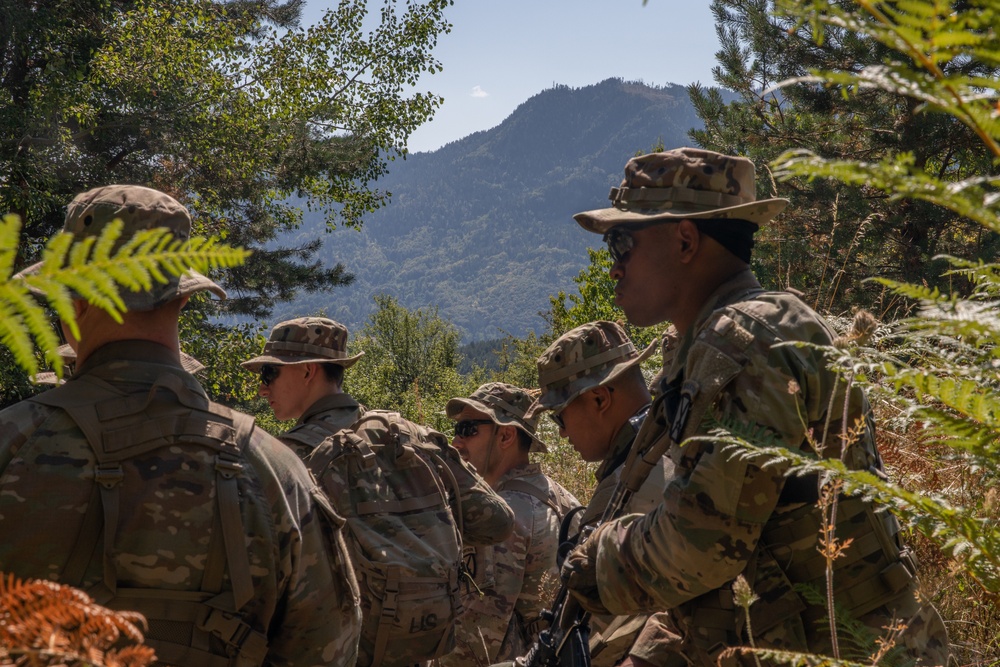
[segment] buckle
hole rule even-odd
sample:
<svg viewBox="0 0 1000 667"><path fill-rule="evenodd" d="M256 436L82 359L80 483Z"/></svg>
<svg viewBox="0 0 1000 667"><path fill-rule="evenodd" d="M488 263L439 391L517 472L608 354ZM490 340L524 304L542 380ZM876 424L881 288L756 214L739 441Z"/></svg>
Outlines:
<svg viewBox="0 0 1000 667"><path fill-rule="evenodd" d="M97 467L94 474L96 482L104 488L110 490L122 482L124 475L120 464L116 464L115 466Z"/></svg>

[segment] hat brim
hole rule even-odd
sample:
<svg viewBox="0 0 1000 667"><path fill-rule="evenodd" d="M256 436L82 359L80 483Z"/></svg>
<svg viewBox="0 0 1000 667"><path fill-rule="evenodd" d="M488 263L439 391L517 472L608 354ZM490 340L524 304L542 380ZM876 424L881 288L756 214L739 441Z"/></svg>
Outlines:
<svg viewBox="0 0 1000 667"><path fill-rule="evenodd" d="M688 219L725 218L745 220L762 226L784 210L789 202L787 199L773 198L725 208L705 209L685 208L683 204L670 209L659 208L645 209L627 209L611 207L582 212L573 216L580 226L588 231L602 235L615 226L635 222L650 222L660 220L666 221Z"/></svg>
<svg viewBox="0 0 1000 667"><path fill-rule="evenodd" d="M580 382L567 397L557 401L545 400L553 394L544 390L526 412L526 418L532 418L545 411L560 412L574 400L585 392L596 387L605 385L610 383L632 368L638 366L652 355L660 347L657 339L634 358L622 363L607 368L595 374L586 376L576 382Z"/></svg>
<svg viewBox="0 0 1000 667"><path fill-rule="evenodd" d="M527 435L531 441L529 452L548 453L547 445L534 434L529 431L514 418L481 402L468 398L451 398L445 406L446 417L455 420L464 407L469 407L479 412L489 415L494 422L500 425L513 425Z"/></svg>
<svg viewBox="0 0 1000 667"><path fill-rule="evenodd" d="M364 355L364 351L355 355L337 359L325 357L320 357L304 358L300 356L286 355L262 355L251 359L241 363L241 366L253 372L259 371L262 366L267 365L299 365L309 363L323 363L340 365L346 369L351 366Z"/></svg>
<svg viewBox="0 0 1000 667"><path fill-rule="evenodd" d="M174 277L166 283L155 283L150 290L134 291L119 287L119 295L125 305L126 311L149 311L176 299L189 296L200 291L209 291L221 299L227 299L227 293L220 285L194 270L189 270L178 278ZM15 274L15 278L34 275L39 272L44 262L38 262ZM29 285L29 291L36 296L45 296L44 292ZM71 292L73 298L84 298L75 292Z"/></svg>

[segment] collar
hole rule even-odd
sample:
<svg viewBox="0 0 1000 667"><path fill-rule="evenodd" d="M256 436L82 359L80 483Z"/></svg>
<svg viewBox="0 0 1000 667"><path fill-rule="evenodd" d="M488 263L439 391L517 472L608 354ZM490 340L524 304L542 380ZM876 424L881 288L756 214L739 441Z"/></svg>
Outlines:
<svg viewBox="0 0 1000 667"><path fill-rule="evenodd" d="M210 399L196 378L182 367L176 352L160 344L144 340L126 340L108 343L89 355L85 362L76 370L68 381L87 375L112 383L121 383L133 385L153 385L165 372L180 377L185 387L205 401Z"/></svg>
<svg viewBox="0 0 1000 667"><path fill-rule="evenodd" d="M517 465L505 472L498 480L494 488L500 488L505 481L522 477L526 477L538 474L541 474L541 468L539 464L535 463L526 463Z"/></svg>
<svg viewBox="0 0 1000 667"><path fill-rule="evenodd" d="M669 368L664 367L664 377L668 383L674 381L683 370L686 358L696 336L715 311L731 304L743 301L752 296L764 290L749 267L722 282L706 300L691 326L685 333L676 349L671 356Z"/></svg>
<svg viewBox="0 0 1000 667"><path fill-rule="evenodd" d="M297 421L296 426L304 423L308 421L319 414L335 410L355 410L360 407L359 403L347 393L331 393L323 396L309 406Z"/></svg>
<svg viewBox="0 0 1000 667"><path fill-rule="evenodd" d="M622 465L626 458L633 442L650 408L650 404L645 404L623 424L614 437L608 454L595 473L596 480L602 481Z"/></svg>
<svg viewBox="0 0 1000 667"><path fill-rule="evenodd" d="M95 351L77 368L76 373L88 372L96 367L118 361L140 362L172 366L182 369L179 358L175 352L160 344L144 340L126 340L108 343Z"/></svg>

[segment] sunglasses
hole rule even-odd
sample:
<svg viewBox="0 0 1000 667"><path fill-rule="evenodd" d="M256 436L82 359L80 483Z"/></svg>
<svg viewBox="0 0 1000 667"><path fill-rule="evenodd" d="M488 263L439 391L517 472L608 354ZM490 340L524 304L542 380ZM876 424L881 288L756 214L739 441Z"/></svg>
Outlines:
<svg viewBox="0 0 1000 667"><path fill-rule="evenodd" d="M652 226L677 221L675 220L658 220L649 222L627 223L613 227L604 234L603 241L607 244L609 253L614 263L622 262L627 254L634 248L635 242L633 233Z"/></svg>
<svg viewBox="0 0 1000 667"><path fill-rule="evenodd" d="M280 366L270 365L264 365L260 367L260 381L265 387L269 387L272 382L276 380L280 372Z"/></svg>
<svg viewBox="0 0 1000 667"><path fill-rule="evenodd" d="M456 437L469 438L477 435L479 425L490 424L495 423L491 420L487 419L469 419L456 422L454 431Z"/></svg>

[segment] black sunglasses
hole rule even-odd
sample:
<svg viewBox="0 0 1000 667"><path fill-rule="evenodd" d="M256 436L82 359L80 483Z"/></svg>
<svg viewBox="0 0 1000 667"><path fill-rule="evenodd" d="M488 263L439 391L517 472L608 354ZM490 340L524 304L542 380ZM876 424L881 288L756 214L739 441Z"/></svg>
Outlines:
<svg viewBox="0 0 1000 667"><path fill-rule="evenodd" d="M260 382L267 388L279 376L280 370L280 366L266 364L260 367Z"/></svg>
<svg viewBox="0 0 1000 667"><path fill-rule="evenodd" d="M468 419L466 420L461 420L456 422L454 431L456 437L469 438L477 435L479 425L484 424L490 424L495 423L491 420L487 419Z"/></svg>
<svg viewBox="0 0 1000 667"><path fill-rule="evenodd" d="M613 262L622 262L627 254L634 248L635 242L632 233L652 226L678 221L676 220L658 220L649 222L627 223L613 227L604 234L603 241L607 244L609 253Z"/></svg>

